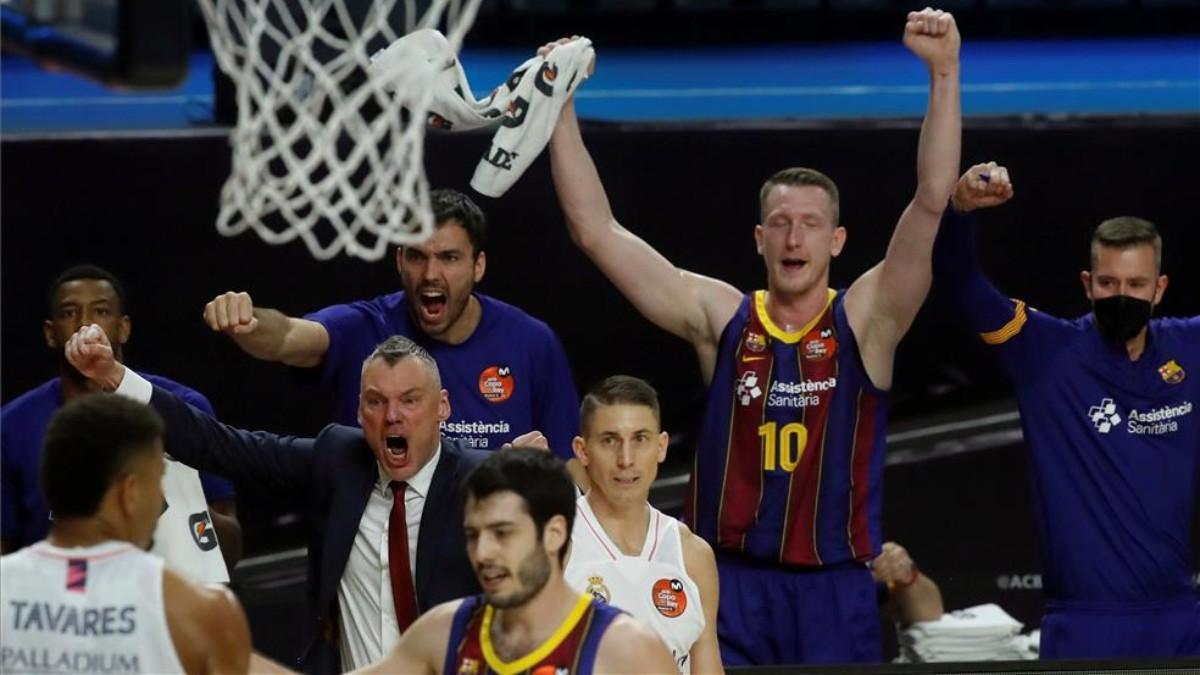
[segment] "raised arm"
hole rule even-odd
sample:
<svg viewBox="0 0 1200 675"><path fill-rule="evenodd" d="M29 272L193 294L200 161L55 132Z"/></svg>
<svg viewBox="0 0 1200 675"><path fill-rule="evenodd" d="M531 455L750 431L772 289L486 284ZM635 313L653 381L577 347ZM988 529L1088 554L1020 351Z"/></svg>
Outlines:
<svg viewBox="0 0 1200 675"><path fill-rule="evenodd" d="M721 331L736 311L742 294L728 283L679 269L643 240L624 228L614 217L596 168L583 142L573 100L564 105L561 117L550 143L551 170L560 204L572 239L643 316L658 326L692 343L699 356L705 380L709 381L715 364L715 354Z"/></svg>
<svg viewBox="0 0 1200 675"><path fill-rule="evenodd" d="M974 218L968 212L1001 204L1014 196L1008 169L993 162L972 166L958 182L950 209L945 212L933 253L934 294L940 301L949 305L962 323L989 347L1011 378L1017 382L1027 382L1040 376L1046 365L1054 360L1061 349L1073 343L1067 337L1073 330L1070 324L1038 312L1021 301L1009 297L994 286L982 269L976 251Z"/></svg>
<svg viewBox="0 0 1200 675"><path fill-rule="evenodd" d="M164 445L176 459L191 467L236 479L253 481L279 493L307 495L311 492L314 439L279 436L265 432L248 432L221 423L165 390L158 388L116 360L107 336L97 324L82 326L67 342L64 352L70 364L105 391L114 392L151 405L163 418L165 425Z"/></svg>
<svg viewBox="0 0 1200 675"><path fill-rule="evenodd" d="M929 72L929 103L920 136L917 158L918 185L915 194L898 221L884 259L852 284L846 300L847 315L856 336L868 375L877 386L890 388L895 347L911 325L927 294L931 283L931 254L941 216L954 189L960 159L961 121L959 81L959 34L952 15L942 11L927 9L909 13L904 36L904 44L927 65Z"/></svg>
<svg viewBox="0 0 1200 675"><path fill-rule="evenodd" d="M245 292L227 291L205 305L204 320L211 330L227 334L245 352L258 359L278 362L297 367L314 367L320 364L329 347L329 336L324 326L315 321L290 317L277 310L254 306L251 296Z"/></svg>

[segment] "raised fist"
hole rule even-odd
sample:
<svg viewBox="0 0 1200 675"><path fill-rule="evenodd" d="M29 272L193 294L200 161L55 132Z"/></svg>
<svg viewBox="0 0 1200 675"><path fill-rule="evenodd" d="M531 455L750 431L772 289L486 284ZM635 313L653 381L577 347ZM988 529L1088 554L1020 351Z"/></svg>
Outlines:
<svg viewBox="0 0 1200 675"><path fill-rule="evenodd" d="M205 306L204 313L204 322L213 330L232 335L252 333L258 326L258 320L254 315L253 301L248 293L229 291L216 297Z"/></svg>
<svg viewBox="0 0 1200 675"><path fill-rule="evenodd" d="M957 66L961 39L953 16L949 13L927 7L921 11L909 12L905 27L903 41L906 47L920 58L934 71L941 72Z"/></svg>
<svg viewBox="0 0 1200 675"><path fill-rule="evenodd" d="M65 356L70 364L85 377L109 388L111 376L119 365L115 360L112 346L103 329L97 324L89 324L82 327L68 339L64 349Z"/></svg>
<svg viewBox="0 0 1200 675"><path fill-rule="evenodd" d="M1000 205L1012 198L1014 191L1007 169L993 161L974 165L960 177L951 199L953 208L960 213L965 213L978 208L987 208Z"/></svg>

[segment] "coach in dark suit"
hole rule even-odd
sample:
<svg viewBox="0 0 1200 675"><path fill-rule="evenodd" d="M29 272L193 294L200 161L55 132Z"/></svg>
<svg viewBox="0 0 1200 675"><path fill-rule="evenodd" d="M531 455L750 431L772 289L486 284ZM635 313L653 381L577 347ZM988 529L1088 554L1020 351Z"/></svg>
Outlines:
<svg viewBox="0 0 1200 675"><path fill-rule="evenodd" d="M173 395L152 385L115 360L103 331L84 326L67 344L67 355L76 368L106 389L150 403L166 421L165 444L176 459L196 468L263 485L276 493L303 497L307 502L312 528L308 543L308 598L311 609L299 664L308 672L329 672L361 667L382 657L417 614L442 602L480 591L467 557L457 485L487 455L440 436L439 425L451 412L447 393L441 386L436 364L426 351L408 339L397 335L379 345L363 365L359 413L362 429L330 424L315 438L298 438L234 429L200 413Z"/></svg>

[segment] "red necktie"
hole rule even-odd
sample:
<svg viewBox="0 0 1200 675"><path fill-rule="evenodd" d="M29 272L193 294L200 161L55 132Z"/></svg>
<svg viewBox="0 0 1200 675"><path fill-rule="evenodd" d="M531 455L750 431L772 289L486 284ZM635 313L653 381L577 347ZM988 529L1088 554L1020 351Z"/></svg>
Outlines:
<svg viewBox="0 0 1200 675"><path fill-rule="evenodd" d="M396 618L400 632L403 633L415 620L417 616L414 585L410 567L408 532L405 505L405 496L406 482L394 481L389 484L393 494L393 505L389 521L389 541L388 545L390 574Z"/></svg>

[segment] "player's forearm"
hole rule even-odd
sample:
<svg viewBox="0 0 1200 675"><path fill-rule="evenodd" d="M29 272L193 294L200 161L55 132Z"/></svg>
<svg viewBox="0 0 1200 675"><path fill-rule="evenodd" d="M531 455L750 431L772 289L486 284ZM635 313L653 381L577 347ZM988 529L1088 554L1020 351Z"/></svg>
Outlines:
<svg viewBox="0 0 1200 675"><path fill-rule="evenodd" d="M568 102L550 142L551 171L557 195L573 241L586 252L591 250L597 240L611 233L614 228L614 219L608 199L594 163L583 141L573 102Z"/></svg>
<svg viewBox="0 0 1200 675"><path fill-rule="evenodd" d="M907 626L917 622L930 621L936 621L944 615L944 607L940 590L932 580L922 575L912 584L894 593L893 599L896 610L896 619L902 626Z"/></svg>
<svg viewBox="0 0 1200 675"><path fill-rule="evenodd" d="M930 88L928 108L922 127L918 148L917 161L918 186L914 200L917 207L940 216L953 192L958 179L961 150L961 116L959 66L955 63L930 68Z"/></svg>
<svg viewBox="0 0 1200 675"><path fill-rule="evenodd" d="M257 327L251 332L231 336L241 349L255 358L300 367L311 367L319 364L327 345L321 345L311 329L304 325L311 322L292 318L275 309L263 308L254 308L254 315L258 322Z"/></svg>
<svg viewBox="0 0 1200 675"><path fill-rule="evenodd" d="M878 307L902 332L906 331L927 295L932 280L931 255L941 216L956 185L961 141L961 114L959 103L958 69L956 63L953 67L931 68L929 107L922 127L918 148L918 184L916 194L897 223L880 271Z"/></svg>

